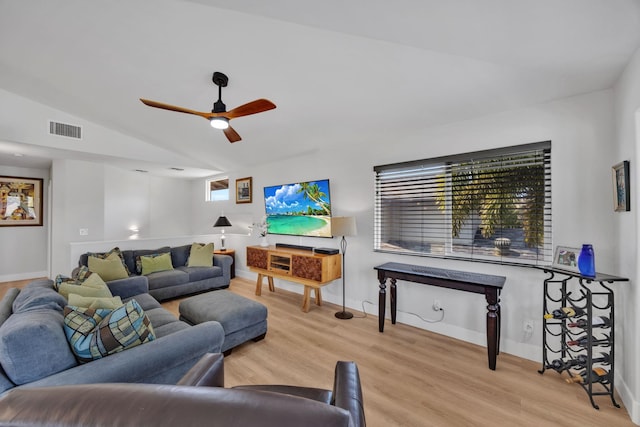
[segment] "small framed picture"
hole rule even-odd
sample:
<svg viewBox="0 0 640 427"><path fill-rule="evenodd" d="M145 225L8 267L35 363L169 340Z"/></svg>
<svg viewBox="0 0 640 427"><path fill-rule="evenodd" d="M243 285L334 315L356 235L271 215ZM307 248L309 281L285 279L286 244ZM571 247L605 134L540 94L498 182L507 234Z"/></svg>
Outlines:
<svg viewBox="0 0 640 427"><path fill-rule="evenodd" d="M552 267L564 270L575 272L579 272L578 265L578 257L580 253L580 249L562 246L557 246L555 250L554 258Z"/></svg>
<svg viewBox="0 0 640 427"><path fill-rule="evenodd" d="M617 212L626 211L630 211L630 182L629 161L624 161L612 167L612 173L614 210Z"/></svg>
<svg viewBox="0 0 640 427"><path fill-rule="evenodd" d="M247 178L236 179L236 204L243 203L252 203L252 177L245 177Z"/></svg>

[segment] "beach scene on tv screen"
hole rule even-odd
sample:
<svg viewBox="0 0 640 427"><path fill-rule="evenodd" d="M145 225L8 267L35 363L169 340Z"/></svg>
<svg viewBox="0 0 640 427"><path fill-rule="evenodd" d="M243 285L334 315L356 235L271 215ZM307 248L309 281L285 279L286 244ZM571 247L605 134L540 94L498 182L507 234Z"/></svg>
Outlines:
<svg viewBox="0 0 640 427"><path fill-rule="evenodd" d="M273 186L264 188L265 205L268 228L268 233L322 237L331 237L331 210L329 186L329 180L321 180Z"/></svg>

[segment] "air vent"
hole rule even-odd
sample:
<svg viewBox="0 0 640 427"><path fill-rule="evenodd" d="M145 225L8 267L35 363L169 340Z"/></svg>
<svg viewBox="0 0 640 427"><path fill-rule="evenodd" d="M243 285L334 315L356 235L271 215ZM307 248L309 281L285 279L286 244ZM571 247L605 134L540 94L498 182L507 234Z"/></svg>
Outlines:
<svg viewBox="0 0 640 427"><path fill-rule="evenodd" d="M82 139L82 127L80 126L51 121L49 121L49 134L54 135L60 136L77 139Z"/></svg>

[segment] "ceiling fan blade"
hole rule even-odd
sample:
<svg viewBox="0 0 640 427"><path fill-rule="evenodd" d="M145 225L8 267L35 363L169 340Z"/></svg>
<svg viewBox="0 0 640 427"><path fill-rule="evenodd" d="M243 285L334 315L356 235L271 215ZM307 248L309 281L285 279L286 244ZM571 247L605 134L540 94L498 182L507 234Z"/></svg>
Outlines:
<svg viewBox="0 0 640 427"><path fill-rule="evenodd" d="M197 115L202 117L208 120L212 117L212 113L205 112L201 112L181 107L140 98L141 102L148 106L167 110L172 111L190 114Z"/></svg>
<svg viewBox="0 0 640 427"><path fill-rule="evenodd" d="M276 105L270 101L266 99L260 99L253 101L235 108L222 114L229 119L250 115L270 110L276 108Z"/></svg>
<svg viewBox="0 0 640 427"><path fill-rule="evenodd" d="M230 126L229 127L223 130L224 134L228 138L229 142L233 143L241 140L241 138L239 134Z"/></svg>

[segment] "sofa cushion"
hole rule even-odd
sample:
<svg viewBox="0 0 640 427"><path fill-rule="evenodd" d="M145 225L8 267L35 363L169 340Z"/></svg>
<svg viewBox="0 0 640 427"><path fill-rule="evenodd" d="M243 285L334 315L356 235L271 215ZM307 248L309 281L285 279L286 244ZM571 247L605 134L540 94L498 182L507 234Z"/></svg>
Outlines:
<svg viewBox="0 0 640 427"><path fill-rule="evenodd" d="M39 287L25 287L16 297L13 303L12 310L14 314L17 313L41 309L48 309L61 312L66 304L66 299L51 288Z"/></svg>
<svg viewBox="0 0 640 427"><path fill-rule="evenodd" d="M217 266L213 267L181 267L177 268L182 271L183 271L189 275L189 281L192 282L209 279L212 278L222 276L223 274L222 268Z"/></svg>
<svg viewBox="0 0 640 427"><path fill-rule="evenodd" d="M164 253L162 254L158 254L146 255L140 256L141 272L142 275L147 275L154 272L164 271L173 269L170 253Z"/></svg>
<svg viewBox="0 0 640 427"><path fill-rule="evenodd" d="M213 266L213 257L214 253L213 242L205 245L194 243L191 248L190 255L187 264L188 267L209 267Z"/></svg>
<svg viewBox="0 0 640 427"><path fill-rule="evenodd" d="M177 269L159 272L155 272L150 274L146 276L149 282L149 290L179 285L189 283L189 274L185 272Z"/></svg>
<svg viewBox="0 0 640 427"><path fill-rule="evenodd" d="M83 282L74 281L76 282L64 282L60 284L58 291L63 297L68 299L69 294L75 294L87 297L105 297L109 298L113 296L110 291L109 288L98 274L89 275Z"/></svg>
<svg viewBox="0 0 640 427"><path fill-rule="evenodd" d="M112 311L104 309L92 309L69 306L65 308L64 330L73 351L81 362L86 362L104 357L139 345L154 340L155 335L149 319L136 301L132 300L124 305Z"/></svg>
<svg viewBox="0 0 640 427"><path fill-rule="evenodd" d="M115 254L113 254L106 258L101 258L93 256L89 256L88 261L88 267L90 271L99 275L104 281L108 281L125 278L129 276L125 265L119 256Z"/></svg>
<svg viewBox="0 0 640 427"><path fill-rule="evenodd" d="M171 248L172 264L174 268L186 265L189 257L192 245L182 245L184 246L173 247Z"/></svg>
<svg viewBox="0 0 640 427"><path fill-rule="evenodd" d="M168 246L164 246L157 249L149 250L140 250L140 249L132 251L132 255L135 262L136 269L135 270L137 274L143 274L142 271L141 256L156 256L160 254L170 253L172 249Z"/></svg>
<svg viewBox="0 0 640 427"><path fill-rule="evenodd" d="M78 295L79 294L70 293L68 297L68 304L72 306L84 307L88 308L97 309L99 308L112 310L117 308L123 305L122 299L118 296L114 297L89 297Z"/></svg>
<svg viewBox="0 0 640 427"><path fill-rule="evenodd" d="M12 314L0 328L0 364L11 381L18 385L32 382L76 366L77 362L68 345L63 328L63 315L59 310L41 309Z"/></svg>
<svg viewBox="0 0 640 427"><path fill-rule="evenodd" d="M148 293L139 294L127 299L123 301L125 303L134 298L141 307L144 311L151 310L156 308L160 308L163 306L159 302Z"/></svg>

